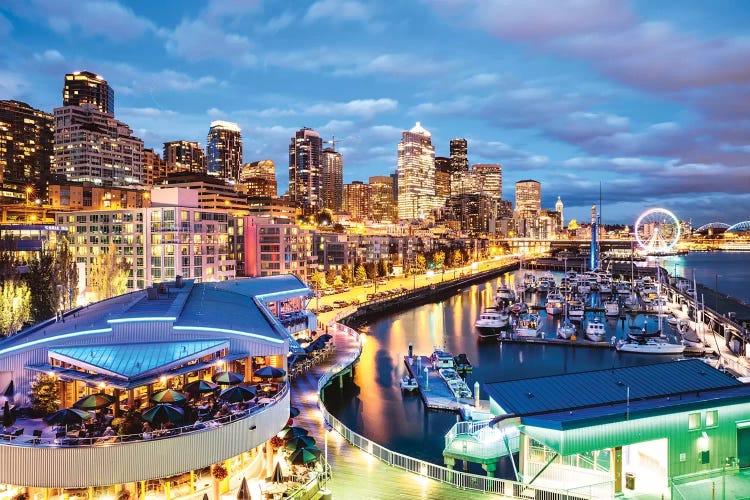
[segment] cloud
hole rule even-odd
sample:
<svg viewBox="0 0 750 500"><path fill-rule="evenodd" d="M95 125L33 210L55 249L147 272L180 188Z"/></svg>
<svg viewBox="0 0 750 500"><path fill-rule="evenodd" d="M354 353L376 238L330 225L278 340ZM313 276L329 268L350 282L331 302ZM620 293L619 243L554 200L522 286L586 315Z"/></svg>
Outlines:
<svg viewBox="0 0 750 500"><path fill-rule="evenodd" d="M372 12L368 6L360 2L352 0L320 0L310 6L304 18L305 22L310 23L322 20L341 21L365 21L371 18Z"/></svg>
<svg viewBox="0 0 750 500"><path fill-rule="evenodd" d="M209 117L214 119L218 119L222 118L226 116L226 112L218 108L214 107L207 109L206 113Z"/></svg>
<svg viewBox="0 0 750 500"><path fill-rule="evenodd" d="M260 7L260 0L211 0L202 15L209 18L232 17L242 16L249 13L253 13L258 11Z"/></svg>
<svg viewBox="0 0 750 500"><path fill-rule="evenodd" d="M14 71L6 71L0 70L0 95L7 99L19 98L25 95L28 90L28 83L26 78Z"/></svg>
<svg viewBox="0 0 750 500"><path fill-rule="evenodd" d="M117 108L118 116L148 118L153 119L157 118L172 117L176 116L178 113L174 111L159 109L151 107L135 108L129 107L131 108Z"/></svg>
<svg viewBox="0 0 750 500"><path fill-rule="evenodd" d="M304 110L303 114L330 115L342 115L357 116L365 118L371 118L376 115L395 111L398 107L398 102L392 99L386 98L381 98L377 99L358 99L345 102L330 102L311 105Z"/></svg>
<svg viewBox="0 0 750 500"><path fill-rule="evenodd" d="M167 35L166 47L168 52L193 62L217 59L222 59L234 64L245 66L252 64L255 60L255 56L251 53L252 43L247 37L237 34L224 32L219 26L207 23L200 19L191 20L183 19L179 25L173 31Z"/></svg>
<svg viewBox="0 0 750 500"><path fill-rule="evenodd" d="M9 36L13 28L12 23L4 16L0 12L0 39L3 39Z"/></svg>
<svg viewBox="0 0 750 500"><path fill-rule="evenodd" d="M150 71L125 63L117 63L105 62L100 64L99 69L101 73L115 88L117 92L131 95L158 94L168 92L190 92L222 85L222 82L209 75L194 76L167 68L157 71Z"/></svg>
<svg viewBox="0 0 750 500"><path fill-rule="evenodd" d="M604 136L610 136L617 133L625 132L629 130L629 118L607 113L598 113L579 111L575 111L564 116L559 119L554 121L544 128L545 132L552 137L558 138L571 143L576 144Z"/></svg>
<svg viewBox="0 0 750 500"><path fill-rule="evenodd" d="M34 58L36 61L44 63L49 62L54 63L61 62L65 60L62 54L58 51L53 49L49 49L41 53L35 53Z"/></svg>
<svg viewBox="0 0 750 500"><path fill-rule="evenodd" d="M297 18L289 11L286 11L278 16L270 19L263 24L257 27L256 31L266 34L274 34L290 26Z"/></svg>

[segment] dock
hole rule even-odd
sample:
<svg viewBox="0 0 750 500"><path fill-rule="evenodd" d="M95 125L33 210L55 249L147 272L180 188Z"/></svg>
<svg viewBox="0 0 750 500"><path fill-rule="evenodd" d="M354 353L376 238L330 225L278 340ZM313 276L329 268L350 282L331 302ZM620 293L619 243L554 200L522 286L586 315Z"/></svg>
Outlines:
<svg viewBox="0 0 750 500"><path fill-rule="evenodd" d="M458 398L454 397L452 392L443 378L439 375L438 371L433 368L429 357L425 356L404 356L404 362L410 377L412 377L417 381L419 394L424 404L428 409L445 411L464 412L464 405L474 406L474 399L468 398ZM427 379L425 379L425 367L427 370Z"/></svg>

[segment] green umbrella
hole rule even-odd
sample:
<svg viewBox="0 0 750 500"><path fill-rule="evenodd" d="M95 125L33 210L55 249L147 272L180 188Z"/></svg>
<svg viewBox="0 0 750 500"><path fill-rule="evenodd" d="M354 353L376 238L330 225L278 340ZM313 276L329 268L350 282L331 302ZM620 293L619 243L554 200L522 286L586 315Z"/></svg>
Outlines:
<svg viewBox="0 0 750 500"><path fill-rule="evenodd" d="M286 371L282 369L270 366L264 366L254 372L254 375L261 378L267 378L271 379L276 378L281 378L286 375Z"/></svg>
<svg viewBox="0 0 750 500"><path fill-rule="evenodd" d="M94 417L90 412L74 408L67 408L56 411L44 418L45 422L51 425L64 425L64 426L81 423L86 420L90 420Z"/></svg>
<svg viewBox="0 0 750 500"><path fill-rule="evenodd" d="M160 423L170 422L174 423L182 420L184 416L184 411L180 408L171 404L165 403L160 403L146 410L142 415L143 420L156 424L162 424Z"/></svg>
<svg viewBox="0 0 750 500"><path fill-rule="evenodd" d="M180 403L185 401L186 397L183 393L170 389L166 389L156 393L151 396L151 401L157 403Z"/></svg>
<svg viewBox="0 0 750 500"><path fill-rule="evenodd" d="M206 380L200 379L202 380L197 380L184 385L182 389L185 392L192 394L197 394L210 393L215 391L219 386L212 382Z"/></svg>
<svg viewBox="0 0 750 500"><path fill-rule="evenodd" d="M111 405L115 402L115 397L104 393L96 393L84 397L80 399L73 404L74 408L82 410L98 410Z"/></svg>
<svg viewBox="0 0 750 500"><path fill-rule="evenodd" d="M289 460L292 464L301 465L305 465L315 461L321 456L321 452L318 448L313 446L314 447L305 447L297 449L289 458Z"/></svg>
<svg viewBox="0 0 750 500"><path fill-rule="evenodd" d="M240 385L236 385L223 390L218 398L231 403L236 403L249 401L255 398L256 394L254 389L250 387Z"/></svg>
<svg viewBox="0 0 750 500"><path fill-rule="evenodd" d="M286 441L299 437L306 436L310 433L306 429L299 427L286 427L276 435L280 438Z"/></svg>
<svg viewBox="0 0 750 500"><path fill-rule="evenodd" d="M289 440L284 447L288 451L293 452L300 448L310 447L315 445L315 439L310 436L301 436Z"/></svg>
<svg viewBox="0 0 750 500"><path fill-rule="evenodd" d="M288 418L295 418L300 415L300 411L297 407L291 406L290 406L290 417Z"/></svg>
<svg viewBox="0 0 750 500"><path fill-rule="evenodd" d="M226 371L228 372L218 372L214 374L212 378L213 382L222 385L236 385L244 383L244 377L236 372Z"/></svg>

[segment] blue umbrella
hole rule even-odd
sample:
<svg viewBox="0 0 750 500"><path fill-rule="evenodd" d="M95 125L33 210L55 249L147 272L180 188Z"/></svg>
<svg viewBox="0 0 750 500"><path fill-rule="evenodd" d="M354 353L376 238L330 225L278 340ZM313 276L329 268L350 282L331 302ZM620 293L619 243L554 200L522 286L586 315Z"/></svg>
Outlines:
<svg viewBox="0 0 750 500"><path fill-rule="evenodd" d="M64 425L64 426L81 423L81 422L92 419L93 415L87 411L74 408L64 408L53 413L44 418L45 422L51 425Z"/></svg>
<svg viewBox="0 0 750 500"><path fill-rule="evenodd" d="M256 394L254 389L246 386L237 385L227 388L220 393L219 398L230 403L236 403L249 401L255 398Z"/></svg>
<svg viewBox="0 0 750 500"><path fill-rule="evenodd" d="M165 403L160 403L146 410L142 415L143 420L156 424L162 424L160 423L170 422L174 423L182 420L184 416L184 411L180 408L171 404Z"/></svg>
<svg viewBox="0 0 750 500"><path fill-rule="evenodd" d="M286 371L282 369L270 366L265 366L259 369L254 372L254 375L261 378L281 378L286 375Z"/></svg>

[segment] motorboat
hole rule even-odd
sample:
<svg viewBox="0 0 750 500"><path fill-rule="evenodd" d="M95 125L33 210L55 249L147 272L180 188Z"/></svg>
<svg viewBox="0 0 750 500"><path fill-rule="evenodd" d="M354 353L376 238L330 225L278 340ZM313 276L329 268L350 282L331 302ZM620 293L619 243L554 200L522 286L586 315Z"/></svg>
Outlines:
<svg viewBox="0 0 750 500"><path fill-rule="evenodd" d="M683 344L690 347L703 347L703 342L700 337L700 333L705 334L706 326L695 322L687 318L683 318L678 321L677 325L677 329L682 339Z"/></svg>
<svg viewBox="0 0 750 500"><path fill-rule="evenodd" d="M525 302L519 302L521 301L513 303L510 307L510 311L514 314L521 314L527 312L528 308L528 307Z"/></svg>
<svg viewBox="0 0 750 500"><path fill-rule="evenodd" d="M638 297L634 294L631 294L627 297L626 297L623 303L625 308L629 310L636 310L639 306L639 301Z"/></svg>
<svg viewBox="0 0 750 500"><path fill-rule="evenodd" d="M627 295L631 294L632 289L630 284L626 282L622 281L621 281L617 283L616 282L615 289L616 293L620 295Z"/></svg>
<svg viewBox="0 0 750 500"><path fill-rule="evenodd" d="M602 294L609 294L613 292L613 286L610 280L608 279L602 279L599 284L599 292Z"/></svg>
<svg viewBox="0 0 750 500"><path fill-rule="evenodd" d="M603 342L606 334L605 326L599 317L596 317L591 320L587 322L585 333L586 338L591 341L596 342Z"/></svg>
<svg viewBox="0 0 750 500"><path fill-rule="evenodd" d="M515 298L515 293L507 285L503 284L504 285L499 286L496 292L495 296L495 300L499 303L503 301L507 303L512 302Z"/></svg>
<svg viewBox="0 0 750 500"><path fill-rule="evenodd" d="M413 377L409 377L408 375L403 377L400 381L400 387L403 392L412 392L418 390L419 386L417 380Z"/></svg>
<svg viewBox="0 0 750 500"><path fill-rule="evenodd" d="M568 316L573 320L579 321L583 319L585 312L584 302L578 299L573 299L568 302Z"/></svg>
<svg viewBox="0 0 750 500"><path fill-rule="evenodd" d="M619 352L624 352L646 354L667 354L674 355L683 353L685 349L685 345L681 344L674 344L657 340L652 338L642 337L644 338L623 340L618 342L616 347Z"/></svg>
<svg viewBox="0 0 750 500"><path fill-rule="evenodd" d="M543 336L541 318L538 314L532 313L524 313L519 315L518 319L514 326L514 332L517 337L539 337Z"/></svg>
<svg viewBox="0 0 750 500"><path fill-rule="evenodd" d="M432 354L430 358L433 367L437 369L448 368L452 369L454 366L453 355L449 352L436 348Z"/></svg>
<svg viewBox="0 0 750 500"><path fill-rule="evenodd" d="M604 310L605 316L612 317L619 316L620 308L618 300L609 300L604 302Z"/></svg>
<svg viewBox="0 0 750 500"><path fill-rule="evenodd" d="M472 392L456 370L451 368L444 368L439 370L439 374L446 383L453 394L456 398L472 398Z"/></svg>
<svg viewBox="0 0 750 500"><path fill-rule="evenodd" d="M462 353L454 357L454 362L456 369L460 373L466 373L472 371L473 367L465 353Z"/></svg>
<svg viewBox="0 0 750 500"><path fill-rule="evenodd" d="M509 316L507 312L493 308L486 308L479 316L474 325L480 337L490 337L497 336L502 330L506 328L509 322Z"/></svg>
<svg viewBox="0 0 750 500"><path fill-rule="evenodd" d="M545 309L548 315L553 315L562 313L563 307L564 297L558 292L550 292L548 294L545 306Z"/></svg>
<svg viewBox="0 0 750 500"><path fill-rule="evenodd" d="M561 322L556 331L558 337L564 339L570 339L576 335L577 329L575 325L567 318L560 321Z"/></svg>
<svg viewBox="0 0 750 500"><path fill-rule="evenodd" d="M535 292L537 289L537 280L535 274L526 273L523 279L523 283L525 291L531 293Z"/></svg>
<svg viewBox="0 0 750 500"><path fill-rule="evenodd" d="M555 288L555 280L554 275L548 272L540 277L537 281L538 285L538 290L543 292L551 290Z"/></svg>

